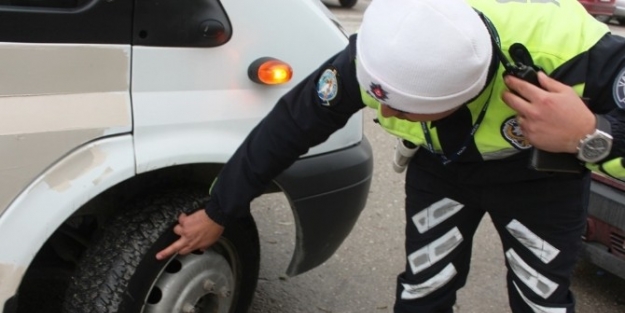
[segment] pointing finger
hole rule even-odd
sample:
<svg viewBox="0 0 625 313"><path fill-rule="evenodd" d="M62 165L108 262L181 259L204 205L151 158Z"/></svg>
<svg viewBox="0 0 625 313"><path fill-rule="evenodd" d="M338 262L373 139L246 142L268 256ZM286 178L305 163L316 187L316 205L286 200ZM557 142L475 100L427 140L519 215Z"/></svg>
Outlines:
<svg viewBox="0 0 625 313"><path fill-rule="evenodd" d="M190 253L198 249L188 246L183 248L178 252L181 255L185 255Z"/></svg>
<svg viewBox="0 0 625 313"><path fill-rule="evenodd" d="M186 239L182 238L178 239L178 240L159 252L158 252L156 256L157 260L161 260L166 259L170 257L175 254L187 245Z"/></svg>

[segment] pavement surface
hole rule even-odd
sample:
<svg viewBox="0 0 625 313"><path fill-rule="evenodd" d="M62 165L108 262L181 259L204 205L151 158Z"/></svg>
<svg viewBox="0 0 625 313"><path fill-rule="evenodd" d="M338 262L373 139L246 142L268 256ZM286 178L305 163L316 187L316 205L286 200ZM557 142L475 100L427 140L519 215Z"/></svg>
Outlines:
<svg viewBox="0 0 625 313"><path fill-rule="evenodd" d="M284 274L293 251L295 234L293 218L286 198L281 194L263 196L253 202L253 213L258 223L262 247L261 271L259 284L250 313L392 313L395 291L395 277L404 268L403 230L405 223L403 215L403 175L394 173L391 166L394 140L371 121L373 116L368 110L365 114L365 132L373 147L375 155L374 178L368 203L353 231L333 257L321 266L299 276L290 278ZM466 287L459 292L455 313L494 313L511 312L508 308L504 261L498 237L489 219L485 217L475 237L472 268ZM625 281L618 278L588 263L580 262L576 270L572 287L577 299L579 313L612 313L625 312ZM326 4L338 18L349 33L355 32L361 20L363 11L371 0L360 0L354 8L346 9L338 7L338 0L326 0ZM625 28L611 24L613 32L625 35Z"/></svg>

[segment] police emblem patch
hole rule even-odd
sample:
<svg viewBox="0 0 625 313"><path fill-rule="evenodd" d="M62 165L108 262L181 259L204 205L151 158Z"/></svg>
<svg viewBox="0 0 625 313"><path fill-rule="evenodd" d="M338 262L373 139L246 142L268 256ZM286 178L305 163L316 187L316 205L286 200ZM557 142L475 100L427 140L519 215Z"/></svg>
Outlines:
<svg viewBox="0 0 625 313"><path fill-rule="evenodd" d="M513 116L504 121L501 128L501 133L504 139L517 149L522 150L526 150L532 147L532 146L529 142L524 136L520 127L516 120L516 116Z"/></svg>
<svg viewBox="0 0 625 313"><path fill-rule="evenodd" d="M614 100L618 106L622 109L625 109L625 69L624 67L618 75L617 78L614 82L613 90L613 94Z"/></svg>
<svg viewBox="0 0 625 313"><path fill-rule="evenodd" d="M332 68L327 68L321 75L317 83L317 94L320 100L322 105L326 106L330 106L334 103L332 101L337 97L339 90L339 84L336 69Z"/></svg>
<svg viewBox="0 0 625 313"><path fill-rule="evenodd" d="M383 87L379 84L371 83L367 92L373 97L381 101L384 101L388 99L388 92L382 88Z"/></svg>

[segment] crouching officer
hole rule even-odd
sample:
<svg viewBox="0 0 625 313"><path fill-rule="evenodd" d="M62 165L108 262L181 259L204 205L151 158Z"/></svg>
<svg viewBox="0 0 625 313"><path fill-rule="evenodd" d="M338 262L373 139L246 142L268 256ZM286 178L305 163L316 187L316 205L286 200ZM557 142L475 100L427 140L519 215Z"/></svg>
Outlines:
<svg viewBox="0 0 625 313"><path fill-rule="evenodd" d="M452 312L457 290L465 284L470 266L473 234L485 213L489 214L501 239L506 260L509 301L513 312L574 312L575 300L569 288L571 274L582 242L589 188L589 168L625 180L624 154L625 106L625 39L610 34L607 27L593 19L576 0L533 1L423 0L373 0L365 13L360 31L351 37L349 45L284 96L253 131L223 169L211 191L211 199L204 210L182 218L174 230L181 238L157 255L161 260L177 252L184 254L207 247L217 240L231 218L249 214L249 202L263 192L265 186L311 147L321 143L345 124L351 115L365 107L375 108L380 126L393 135L420 148L408 163L406 174L406 268L398 277L395 313Z"/></svg>

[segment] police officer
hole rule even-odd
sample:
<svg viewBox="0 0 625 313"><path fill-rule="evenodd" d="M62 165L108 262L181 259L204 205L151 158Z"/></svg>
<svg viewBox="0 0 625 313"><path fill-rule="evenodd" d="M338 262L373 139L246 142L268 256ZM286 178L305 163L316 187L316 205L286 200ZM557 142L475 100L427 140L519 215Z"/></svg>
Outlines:
<svg viewBox="0 0 625 313"><path fill-rule="evenodd" d="M506 261L509 302L513 312L574 312L575 300L569 289L571 274L579 251L584 230L589 189L589 168L624 180L625 84L625 39L609 33L607 26L593 19L576 0L531 1L527 0L373 0L365 13L359 33L351 37L349 45L285 95L253 131L223 169L211 191L211 198L204 211L182 216L174 230L181 238L157 255L158 259L206 248L217 240L230 219L249 213L249 201L262 193L265 185L309 149L343 126L352 114L367 106L377 110L378 124L394 136L420 147L409 162L406 174L406 270L398 276L395 312L452 312L457 290L465 284L470 265L473 234L485 213L489 214L500 236ZM336 85L338 93L325 92L328 83Z"/></svg>

